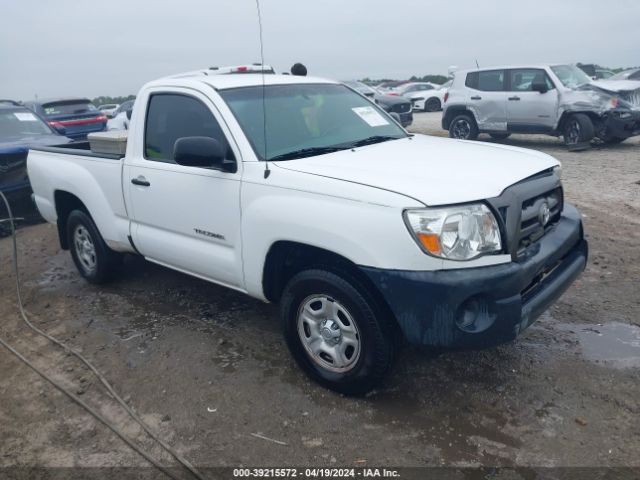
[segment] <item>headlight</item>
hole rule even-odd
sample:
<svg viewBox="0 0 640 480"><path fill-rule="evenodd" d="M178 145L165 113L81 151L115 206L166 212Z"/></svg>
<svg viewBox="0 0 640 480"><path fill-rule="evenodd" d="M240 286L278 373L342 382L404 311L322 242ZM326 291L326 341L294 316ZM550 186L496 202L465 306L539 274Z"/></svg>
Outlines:
<svg viewBox="0 0 640 480"><path fill-rule="evenodd" d="M498 252L502 250L502 246L499 226L492 212L483 204L474 204L457 207L411 210L405 211L405 219L408 227L419 245L426 253L441 258L453 260L469 260L488 253Z"/></svg>
<svg viewBox="0 0 640 480"><path fill-rule="evenodd" d="M563 172L561 164L560 164L553 167L553 171L558 177L558 178L562 179L562 172Z"/></svg>

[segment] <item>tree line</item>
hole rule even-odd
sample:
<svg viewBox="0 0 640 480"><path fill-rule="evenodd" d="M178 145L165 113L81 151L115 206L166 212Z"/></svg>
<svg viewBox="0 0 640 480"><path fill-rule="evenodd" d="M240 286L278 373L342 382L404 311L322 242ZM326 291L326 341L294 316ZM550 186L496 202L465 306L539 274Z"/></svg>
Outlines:
<svg viewBox="0 0 640 480"><path fill-rule="evenodd" d="M126 101L135 99L135 95L129 95L127 96L114 96L116 97L108 96L100 96L92 99L92 103L97 106L108 104L121 104Z"/></svg>

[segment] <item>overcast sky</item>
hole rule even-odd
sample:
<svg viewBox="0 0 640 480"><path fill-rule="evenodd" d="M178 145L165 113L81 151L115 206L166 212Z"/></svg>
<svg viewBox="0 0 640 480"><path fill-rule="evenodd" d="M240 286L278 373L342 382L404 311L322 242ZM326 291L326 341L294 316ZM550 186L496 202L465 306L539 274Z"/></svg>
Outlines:
<svg viewBox="0 0 640 480"><path fill-rule="evenodd" d="M431 73L446 74L448 66L471 67L477 58L480 66L531 62L596 63L611 67L640 65L640 0L541 0L523 1L501 0L393 0L261 0L263 18L265 62L286 71L297 60L307 64L310 74L341 79L390 77L400 78ZM0 98L30 99L34 97L120 95L134 94L144 82L163 75L217 65L250 63L260 59L258 24L254 0L0 0Z"/></svg>

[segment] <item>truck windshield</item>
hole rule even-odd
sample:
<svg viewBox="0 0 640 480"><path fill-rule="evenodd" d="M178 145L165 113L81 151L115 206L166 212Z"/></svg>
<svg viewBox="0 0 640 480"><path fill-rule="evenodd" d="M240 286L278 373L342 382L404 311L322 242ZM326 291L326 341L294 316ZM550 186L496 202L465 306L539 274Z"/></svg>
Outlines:
<svg viewBox="0 0 640 480"><path fill-rule="evenodd" d="M565 87L570 88L576 88L591 82L591 79L578 67L571 65L560 65L556 66L552 66L551 69Z"/></svg>
<svg viewBox="0 0 640 480"><path fill-rule="evenodd" d="M343 85L331 84L296 84L292 85L272 85L264 87L264 116L263 111L263 86L235 88L221 91L220 94L230 107L258 157L262 160L290 160L406 137L407 133L373 103ZM266 129L264 122L266 116Z"/></svg>

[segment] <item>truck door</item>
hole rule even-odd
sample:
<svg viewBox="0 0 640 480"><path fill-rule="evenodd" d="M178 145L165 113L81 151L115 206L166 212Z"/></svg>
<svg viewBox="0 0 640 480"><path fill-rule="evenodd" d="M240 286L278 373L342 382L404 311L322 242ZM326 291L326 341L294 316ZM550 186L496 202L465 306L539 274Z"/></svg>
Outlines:
<svg viewBox="0 0 640 480"><path fill-rule="evenodd" d="M137 249L149 260L232 287L243 289L241 255L240 214L240 182L242 166L238 150L212 101L207 97L190 89L171 88L150 91L137 101L147 106L145 118L136 119L135 130L129 133L135 141L128 153L123 176L124 190L128 192L127 205L131 222L131 234ZM227 151L227 158L237 160L238 172L230 173L209 168L178 165L174 160L173 151L176 139L194 136L216 138Z"/></svg>
<svg viewBox="0 0 640 480"><path fill-rule="evenodd" d="M521 69L512 69L508 71L507 117L508 129L513 132L533 133L537 132L544 133L551 131L555 127L558 105L558 93L552 81L543 69L535 68L525 68ZM543 93L533 90L534 83L542 83L546 85L547 91Z"/></svg>
<svg viewBox="0 0 640 480"><path fill-rule="evenodd" d="M507 126L506 109L505 70L487 70L468 73L465 84L468 88L467 104L474 114L478 126L481 131L506 131Z"/></svg>

